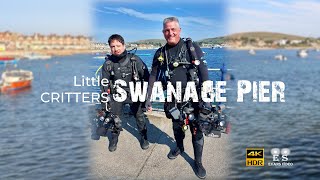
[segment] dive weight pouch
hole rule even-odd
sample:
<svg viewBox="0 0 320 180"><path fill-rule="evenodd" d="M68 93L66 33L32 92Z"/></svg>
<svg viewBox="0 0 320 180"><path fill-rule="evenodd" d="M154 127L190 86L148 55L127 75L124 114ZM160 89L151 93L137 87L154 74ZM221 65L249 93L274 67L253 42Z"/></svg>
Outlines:
<svg viewBox="0 0 320 180"><path fill-rule="evenodd" d="M178 120L179 120L180 112L177 108L178 107L174 107L170 109L169 112L173 119Z"/></svg>

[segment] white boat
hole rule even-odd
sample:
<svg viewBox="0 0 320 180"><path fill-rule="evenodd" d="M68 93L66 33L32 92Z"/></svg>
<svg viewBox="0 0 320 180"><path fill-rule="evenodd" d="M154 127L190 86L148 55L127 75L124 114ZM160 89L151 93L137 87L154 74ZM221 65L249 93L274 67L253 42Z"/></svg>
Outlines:
<svg viewBox="0 0 320 180"><path fill-rule="evenodd" d="M297 53L297 56L303 58L307 57L308 55L308 54L307 50L301 49L303 50L299 50Z"/></svg>
<svg viewBox="0 0 320 180"><path fill-rule="evenodd" d="M96 56L92 58L96 59L105 59L107 57L105 56Z"/></svg>
<svg viewBox="0 0 320 180"><path fill-rule="evenodd" d="M286 61L287 59L287 57L281 54L274 56L274 59L281 61Z"/></svg>
<svg viewBox="0 0 320 180"><path fill-rule="evenodd" d="M257 54L256 53L254 49L250 49L249 52L249 54L253 55Z"/></svg>
<svg viewBox="0 0 320 180"><path fill-rule="evenodd" d="M35 60L39 59L40 60L50 59L53 57L50 55L45 55L33 53L29 54L24 55L24 58L31 60Z"/></svg>
<svg viewBox="0 0 320 180"><path fill-rule="evenodd" d="M222 46L218 44L214 44L214 47L213 45L212 49L223 48Z"/></svg>
<svg viewBox="0 0 320 180"><path fill-rule="evenodd" d="M10 91L17 90L25 88L30 87L33 79L33 73L30 71L20 69L16 69L14 70L7 70L2 73L1 78L0 88L0 92L4 93Z"/></svg>

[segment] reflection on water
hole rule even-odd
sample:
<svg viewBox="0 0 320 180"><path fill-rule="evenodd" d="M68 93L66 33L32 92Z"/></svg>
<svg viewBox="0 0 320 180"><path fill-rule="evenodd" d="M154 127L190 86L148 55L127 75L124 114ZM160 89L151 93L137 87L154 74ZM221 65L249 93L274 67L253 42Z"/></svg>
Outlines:
<svg viewBox="0 0 320 180"><path fill-rule="evenodd" d="M319 53L311 52L307 58L303 59L296 57L296 51L292 50L262 50L256 52L256 56L251 56L245 51L231 51L227 54L226 61L228 61L231 67L235 69L234 74L237 80L264 81L282 81L286 84L285 95L286 103L256 103L252 102L252 93L245 96L245 103L237 103L235 98L229 98L229 105L234 107L231 112L233 126L233 130L231 136L233 141L232 146L233 161L232 162L232 177L243 178L253 177L262 178L268 177L274 179L294 177L299 177L299 179L304 179L311 176L319 176L319 167L320 157L318 148L320 135L319 136L320 125L318 119L320 115L319 108L319 90L320 86L318 82L320 75L320 68ZM265 149L265 167L245 167L245 149L249 147L261 147ZM270 150L273 148L288 148L292 151L288 157L290 162L294 164L292 167L272 167L268 166L268 162L273 162ZM288 61L277 61L272 57L280 52L287 57ZM230 91L228 96L237 97L237 91ZM237 89L236 82L229 84Z"/></svg>
<svg viewBox="0 0 320 180"><path fill-rule="evenodd" d="M203 49L206 53L206 59L210 68L220 68L224 62L235 77L235 81L228 81L227 87L235 90L228 91L228 106L233 107L229 112L232 124L232 131L230 135L233 141L230 161L232 166L231 178L263 177L278 178L319 176L320 155L318 150L320 137L319 133L320 125L318 120L320 115L319 108L320 85L318 81L320 76L320 55L316 52L310 52L308 57L304 59L296 58L296 52L291 50L280 50L289 60L280 62L273 59L275 54L279 54L278 50L256 51L256 56L251 56L245 51L226 51L222 49ZM97 91L99 87L73 87L73 76L93 76L97 67L102 64L103 60L95 59L88 55L57 57L44 61L20 61L20 67L33 71L35 77L32 88L18 93L0 94L0 101L1 126L0 135L0 179L88 179L89 170L88 157L89 148L87 143L90 138L88 121L87 104L75 103L42 103L40 97L42 92L64 92L68 91L81 92L90 92ZM261 80L272 81L283 81L286 85L285 95L286 103L252 103L252 95L245 95L245 103L236 103L236 96L237 80L244 80L257 81ZM294 167L268 167L266 163L271 162L270 148L291 148L290 161L294 163ZM265 167L245 167L245 151L246 147L265 147ZM219 79L220 71L210 71L210 79ZM147 65L151 66L152 56L141 56ZM138 53L153 54L153 50L145 50Z"/></svg>
<svg viewBox="0 0 320 180"><path fill-rule="evenodd" d="M4 94L12 96L22 95L26 95L32 92L32 87L30 86L28 87L27 87L19 89L11 90L4 93Z"/></svg>
<svg viewBox="0 0 320 180"><path fill-rule="evenodd" d="M227 82L227 88L234 89L227 92L228 106L232 108L228 110L232 126L232 131L230 135L232 139L231 150L232 157L227 160L231 162L231 178L270 178L274 179L294 177L305 178L312 176L320 176L319 171L320 156L318 151L320 135L319 136L320 125L318 120L320 115L319 109L320 101L317 97L320 96L320 84L316 82L320 79L320 52L310 52L308 57L302 59L297 57L295 50L257 50L254 56L250 55L247 51L238 51L219 49L204 49L206 55L206 59L209 68L219 68L225 63L236 80ZM286 84L285 97L286 103L256 103L252 102L252 94L245 95L245 99L243 103L236 102L237 94L237 80L262 81L282 81ZM267 163L272 162L272 157L270 152L271 148L288 148L292 151L289 157L289 161L295 164L291 167L269 167ZM265 167L246 167L245 153L247 147L261 147L265 149ZM220 71L209 71L210 80L220 80ZM277 54L282 54L287 57L288 61L278 61L273 58ZM149 68L152 61L152 57L141 57L147 64ZM150 53L146 50L139 52L144 53Z"/></svg>
<svg viewBox="0 0 320 180"><path fill-rule="evenodd" d="M59 104L42 103L40 97L42 92L83 91L83 89L73 87L73 76L90 75L88 67L90 62L90 56L71 56L67 57L57 57L50 60L40 61L19 61L19 67L33 71L35 79L33 81L32 87L27 89L22 89L18 91L11 91L5 94L0 94L0 112L1 116L0 145L0 179L87 179L88 169L88 148L87 143L88 139L87 130L87 115L86 106L82 104L71 103Z"/></svg>

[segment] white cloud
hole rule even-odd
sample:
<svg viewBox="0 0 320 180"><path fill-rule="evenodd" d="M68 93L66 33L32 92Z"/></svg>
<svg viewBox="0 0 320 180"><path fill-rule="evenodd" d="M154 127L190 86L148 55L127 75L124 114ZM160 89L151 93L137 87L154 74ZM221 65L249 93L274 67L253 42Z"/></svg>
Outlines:
<svg viewBox="0 0 320 180"><path fill-rule="evenodd" d="M115 15L119 13L114 12L104 11L99 9L93 8L91 9L97 12L108 14L115 14Z"/></svg>
<svg viewBox="0 0 320 180"><path fill-rule="evenodd" d="M103 7L102 12L115 13L122 14L136 18L141 19L147 22L147 21L154 22L152 28L143 31L145 32L141 34L141 29L136 29L134 28L127 31L123 29L113 29L109 27L105 29L109 32L118 32L127 35L128 42L129 41L140 39L153 38L163 38L162 29L162 22L164 18L168 17L175 16L175 15L167 13L146 13L129 8L120 7L116 8L107 7ZM214 37L216 33L215 29L225 29L225 27L221 25L223 22L220 23L216 22L212 19L201 17L192 16L178 16L182 30L181 37L192 37L197 40L210 37ZM107 33L98 33L101 34L109 34Z"/></svg>
<svg viewBox="0 0 320 180"><path fill-rule="evenodd" d="M175 16L170 14L149 13L145 13L137 11L133 9L125 8L121 7L119 8L115 8L103 7L106 9L111 11L115 11L123 14L127 14L127 15L146 20L151 21L153 21L162 22L164 18L172 16ZM210 19L199 17L192 17L189 16L185 17L178 17L179 21L180 21L181 25L186 25L191 26L196 25L211 26L213 25L213 21Z"/></svg>
<svg viewBox="0 0 320 180"><path fill-rule="evenodd" d="M104 8L112 11L112 10L120 13L135 17L142 19L148 20L151 21L161 21L166 17L171 16L167 14L150 13L149 14L140 12L137 11L132 9L120 7L121 8L114 8L104 7Z"/></svg>
<svg viewBox="0 0 320 180"><path fill-rule="evenodd" d="M275 1L267 1L267 4L269 4L275 7L286 9L290 10L289 9L297 11L303 11L307 12L314 11L319 11L320 7L320 3L315 1L294 1L291 3L283 3Z"/></svg>
<svg viewBox="0 0 320 180"><path fill-rule="evenodd" d="M96 28L95 32L99 41L104 42L105 42L108 37L116 32L117 33L121 34L124 38L126 42L131 42L144 39L151 39L156 38L154 39L159 39L163 38L163 35L160 28L158 29L150 29L152 28L145 30L142 34L140 29L131 29L112 27L107 27L109 28L97 29Z"/></svg>
<svg viewBox="0 0 320 180"><path fill-rule="evenodd" d="M205 26L213 26L213 20L208 19L204 18L196 17L179 17L180 20L182 24L190 25L197 24Z"/></svg>

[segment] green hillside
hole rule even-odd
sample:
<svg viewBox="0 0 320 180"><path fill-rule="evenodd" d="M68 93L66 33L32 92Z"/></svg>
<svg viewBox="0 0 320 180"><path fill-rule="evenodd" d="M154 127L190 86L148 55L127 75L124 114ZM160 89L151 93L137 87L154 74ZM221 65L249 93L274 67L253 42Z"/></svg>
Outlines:
<svg viewBox="0 0 320 180"><path fill-rule="evenodd" d="M305 45L314 42L319 43L320 39L319 37L318 39L311 37L306 37L288 34L279 33L271 32L245 32L241 33L237 33L225 36L219 37L209 38L196 41L200 46L205 45L212 44L223 44L229 42L240 41L244 43L242 44L252 43L256 43L260 41L267 42L265 43L270 44L274 41L277 41L283 39L288 40L289 42L293 40L298 40L302 41L301 45ZM142 40L130 43L141 44L151 44L155 46L160 46L165 44L167 42L163 39L145 39L147 40Z"/></svg>
<svg viewBox="0 0 320 180"><path fill-rule="evenodd" d="M227 37L216 37L214 38L209 38L197 41L196 42L200 44L200 45L205 43L206 44L221 44L225 43L227 39L225 38Z"/></svg>
<svg viewBox="0 0 320 180"><path fill-rule="evenodd" d="M245 33L240 33L232 34L227 36L227 39L240 39L241 37L244 38L252 38L264 40L277 40L281 39L294 40L302 40L306 39L306 37L294 35L280 33L268 32L243 32ZM309 39L313 39L315 38L311 38Z"/></svg>
<svg viewBox="0 0 320 180"><path fill-rule="evenodd" d="M146 39L144 40L140 40L135 42L131 42L129 43L136 44L151 44L157 46L161 46L165 44L166 44L166 40L162 39Z"/></svg>

